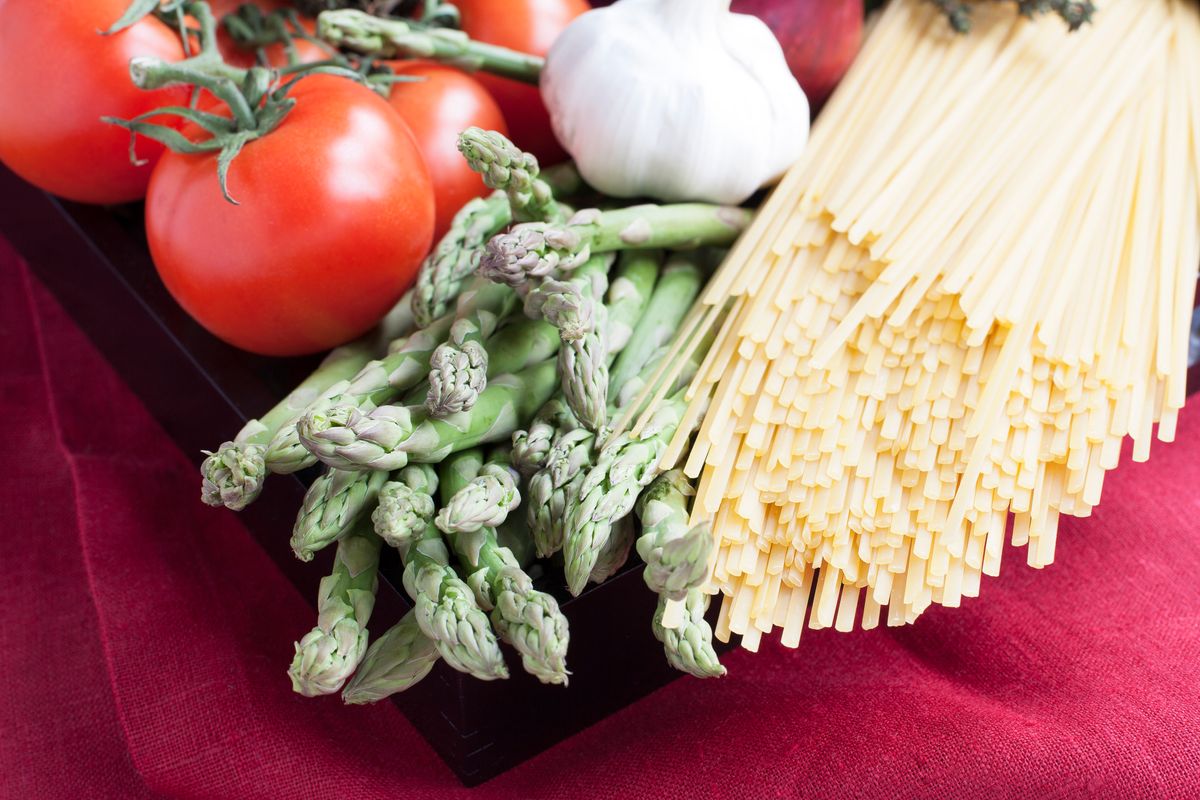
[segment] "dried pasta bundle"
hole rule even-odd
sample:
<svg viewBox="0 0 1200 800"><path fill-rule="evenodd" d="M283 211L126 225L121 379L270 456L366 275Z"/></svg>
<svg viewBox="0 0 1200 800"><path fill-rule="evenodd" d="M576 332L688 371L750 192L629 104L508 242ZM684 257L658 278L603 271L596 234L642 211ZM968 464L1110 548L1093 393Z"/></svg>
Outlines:
<svg viewBox="0 0 1200 800"><path fill-rule="evenodd" d="M971 36L951 34L934 8L921 0L894 0L877 21L862 54L817 125L806 157L786 175L680 330L672 356L647 390L651 410L673 380L672 367L715 327L720 331L688 393L690 426L683 425L662 466L680 463L699 483L693 523L711 518L716 546L708 592L724 594L716 635L738 634L750 650L778 625L786 645L796 646L803 627L874 628L886 605L888 625L911 622L932 603L952 606L979 593L982 575L997 575L1007 532L1036 568L1052 563L1059 515L1087 516L1100 499L1105 472L1117 465L1124 436L1133 438L1135 461L1147 458L1154 427L1169 442L1185 395L1187 339L1200 245L1200 21L1194 4L1179 0L1110 0L1102 4L1092 26L1070 35L1054 20L1033 21L981 5Z"/></svg>

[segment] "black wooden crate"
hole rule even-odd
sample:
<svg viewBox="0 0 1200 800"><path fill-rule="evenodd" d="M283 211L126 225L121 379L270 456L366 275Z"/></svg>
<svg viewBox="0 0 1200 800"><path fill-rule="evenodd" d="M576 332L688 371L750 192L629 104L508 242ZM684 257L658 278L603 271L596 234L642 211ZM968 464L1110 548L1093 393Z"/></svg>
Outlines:
<svg viewBox="0 0 1200 800"><path fill-rule="evenodd" d="M139 207L97 208L60 201L27 185L0 165L0 234L14 245L182 449L200 462L200 451L232 436L246 419L264 412L310 371L317 359L270 359L253 356L220 343L191 320L173 301L155 274L145 245ZM551 575L540 588L555 594L571 624L569 663L572 673L569 688L543 686L524 672L509 649L509 681L479 682L440 664L415 688L394 698L398 706L466 786L477 785L640 698L679 675L667 666L648 625L657 599L644 587L636 559L616 576L573 599L563 591L561 575ZM310 475L272 477L261 498L240 515L252 533L281 569L306 596L315 598L319 579L327 573L332 556L329 548L308 565L295 560L287 540ZM387 550L381 571L382 578L372 628L382 632L408 609L396 553ZM1188 385L1189 395L1200 386L1200 314L1198 310ZM197 513L232 513L199 508L199 479L197 475ZM306 623L298 619L298 635Z"/></svg>
<svg viewBox="0 0 1200 800"><path fill-rule="evenodd" d="M265 412L310 371L318 359L271 359L250 355L219 342L188 317L167 292L154 271L144 239L140 207L99 208L61 201L33 188L0 165L0 235L10 241L178 445L199 464L202 448L211 448L234 435L245 420ZM548 576L542 588L555 594L570 622L569 687L544 686L523 671L509 648L510 680L483 683L440 664L416 687L394 697L397 705L465 785L477 785L592 724L675 678L649 628L657 599L643 584L639 568L633 561L616 576L573 599L564 592L561 574ZM287 577L314 602L319 580L331 567L332 547L306 565L293 558L289 544L290 531L311 474L271 477L261 498L239 516ZM399 559L390 549L383 560L378 600L371 628L381 632L402 616L409 604L401 584ZM198 471L196 513L233 513L200 505ZM298 637L310 621L296 620Z"/></svg>

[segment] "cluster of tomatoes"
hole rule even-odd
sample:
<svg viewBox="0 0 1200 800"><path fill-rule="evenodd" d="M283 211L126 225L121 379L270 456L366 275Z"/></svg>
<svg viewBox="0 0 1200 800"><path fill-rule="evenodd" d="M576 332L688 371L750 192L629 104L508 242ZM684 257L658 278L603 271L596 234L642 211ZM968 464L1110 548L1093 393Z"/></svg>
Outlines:
<svg viewBox="0 0 1200 800"><path fill-rule="evenodd" d="M128 131L102 122L102 116L130 119L162 107L188 105L190 94L185 86L144 93L131 83L128 64L137 55L177 62L186 56L176 31L152 16L114 35L99 35L122 14L129 0L81 0L49 4L41 0L0 0L0 161L22 177L52 193L80 202L110 204L145 199L146 231L154 262L171 293L205 327L231 344L266 355L292 355L322 350L364 333L397 301L432 244L464 202L487 191L456 150L457 134L470 125L505 132L548 164L563 159L536 87L423 61L395 62L396 73L416 79L395 84L389 100L343 76L314 75L297 82L290 92L297 105L273 132L247 144L230 166L227 189L238 205L226 202L219 187L215 154L180 154L143 138L136 143L137 164L130 162ZM559 32L589 6L584 0L456 0L465 32L476 40L543 55ZM245 0L209 0L215 15L228 13ZM301 58L323 59L321 49L301 41ZM247 58L223 41L227 62ZM266 11L280 0L255 0Z"/></svg>

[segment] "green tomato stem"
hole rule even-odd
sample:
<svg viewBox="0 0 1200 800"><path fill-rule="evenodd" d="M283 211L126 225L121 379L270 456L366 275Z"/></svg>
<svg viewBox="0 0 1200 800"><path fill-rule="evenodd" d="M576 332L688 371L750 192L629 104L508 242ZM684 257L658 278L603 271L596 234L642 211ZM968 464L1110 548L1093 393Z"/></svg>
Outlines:
<svg viewBox="0 0 1200 800"><path fill-rule="evenodd" d="M251 129L257 127L255 113L246 97L242 94L239 83L247 77L247 71L235 68L202 54L181 62L171 63L152 57L140 56L131 60L129 67L131 79L139 89L150 91L173 85L186 84L206 89L229 107L240 128Z"/></svg>

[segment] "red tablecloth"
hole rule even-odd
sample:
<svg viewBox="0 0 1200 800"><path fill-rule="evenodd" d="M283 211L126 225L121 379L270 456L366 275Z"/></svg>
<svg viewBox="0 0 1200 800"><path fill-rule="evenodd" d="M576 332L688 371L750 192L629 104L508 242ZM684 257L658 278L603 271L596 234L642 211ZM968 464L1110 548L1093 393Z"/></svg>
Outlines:
<svg viewBox="0 0 1200 800"><path fill-rule="evenodd" d="M1010 549L1003 577L985 582L983 597L955 610L933 609L914 627L849 634L809 633L795 652L768 643L760 654L737 652L724 658L731 675L719 681L681 680L477 790L464 790L394 707L346 708L336 698L309 700L293 695L285 675L293 639L309 628L313 611L252 542L235 515L201 507L193 455L179 452L51 298L0 241L0 407L8 449L0 491L5 546L0 625L0 795L4 798L355 798L722 798L727 797L1198 798L1200 790L1200 407L1184 414L1177 445L1158 447L1150 465L1125 464L1109 478L1103 506L1092 519L1064 522L1054 567L1037 573ZM513 725L536 724L536 709Z"/></svg>

